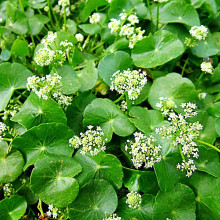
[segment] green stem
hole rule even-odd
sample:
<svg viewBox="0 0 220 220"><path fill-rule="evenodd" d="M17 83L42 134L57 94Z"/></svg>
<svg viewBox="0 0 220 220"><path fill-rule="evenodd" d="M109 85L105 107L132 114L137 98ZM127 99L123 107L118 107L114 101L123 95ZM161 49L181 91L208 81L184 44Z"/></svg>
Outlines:
<svg viewBox="0 0 220 220"><path fill-rule="evenodd" d="M156 27L156 32L158 30L159 22L159 11L160 7L159 9L160 4L158 2L157 7L157 14Z"/></svg>
<svg viewBox="0 0 220 220"><path fill-rule="evenodd" d="M96 49L103 45L104 43L105 42L101 42L101 43L97 45L90 50L92 52Z"/></svg>
<svg viewBox="0 0 220 220"><path fill-rule="evenodd" d="M150 0L147 0L147 4L150 16L151 21L153 24L153 19L151 7L150 2Z"/></svg>
<svg viewBox="0 0 220 220"><path fill-rule="evenodd" d="M15 90L15 94L16 93L26 98L29 96L25 95L26 91L26 90L23 92L22 93L17 90Z"/></svg>
<svg viewBox="0 0 220 220"><path fill-rule="evenodd" d="M78 66L74 67L74 70L81 69L87 66L85 65L81 65L83 66Z"/></svg>
<svg viewBox="0 0 220 220"><path fill-rule="evenodd" d="M179 148L180 154L181 156L183 161L185 161L185 158L182 152L181 144L180 146L179 144Z"/></svg>
<svg viewBox="0 0 220 220"><path fill-rule="evenodd" d="M206 142L199 140L194 140L194 141L202 144L210 147L219 152L220 152L220 149Z"/></svg>
<svg viewBox="0 0 220 220"><path fill-rule="evenodd" d="M123 93L118 99L113 102L116 103L117 103L123 99L125 95L125 93Z"/></svg>
<svg viewBox="0 0 220 220"><path fill-rule="evenodd" d="M22 2L22 0L19 0L19 4L21 8L22 12L24 12L24 8Z"/></svg>
<svg viewBox="0 0 220 220"><path fill-rule="evenodd" d="M205 72L202 72L202 73L199 77L196 83L196 87L197 87L199 83L203 76L204 76Z"/></svg>
<svg viewBox="0 0 220 220"><path fill-rule="evenodd" d="M53 21L52 23L51 9L50 0L47 0L47 5L49 8L48 13L49 19L50 17L50 22L53 28L54 28Z"/></svg>
<svg viewBox="0 0 220 220"><path fill-rule="evenodd" d="M125 92L126 99L127 107L127 112L129 113L130 112L131 104L131 100L129 99L128 92Z"/></svg>
<svg viewBox="0 0 220 220"><path fill-rule="evenodd" d="M40 198L37 206L37 207L40 212L42 217L44 217L44 213L42 207L42 202Z"/></svg>
<svg viewBox="0 0 220 220"><path fill-rule="evenodd" d="M3 138L4 141L8 141L11 142L13 140L9 138Z"/></svg>
<svg viewBox="0 0 220 220"><path fill-rule="evenodd" d="M3 113L0 113L0 116L3 116L4 115L4 111Z"/></svg>
<svg viewBox="0 0 220 220"><path fill-rule="evenodd" d="M64 6L64 30L66 30L66 8Z"/></svg>
<svg viewBox="0 0 220 220"><path fill-rule="evenodd" d="M90 34L85 41L82 47L82 49L85 49L86 46L89 41L90 37Z"/></svg>
<svg viewBox="0 0 220 220"><path fill-rule="evenodd" d="M189 56L186 60L182 69L181 75L183 76L185 71L186 66L189 60Z"/></svg>

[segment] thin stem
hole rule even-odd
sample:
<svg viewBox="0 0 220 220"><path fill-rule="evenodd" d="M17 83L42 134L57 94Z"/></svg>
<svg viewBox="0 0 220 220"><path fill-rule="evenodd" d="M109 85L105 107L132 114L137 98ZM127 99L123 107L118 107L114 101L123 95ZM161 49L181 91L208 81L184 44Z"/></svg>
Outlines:
<svg viewBox="0 0 220 220"><path fill-rule="evenodd" d="M125 93L123 93L118 99L113 102L116 103L117 103L123 99L125 95Z"/></svg>
<svg viewBox="0 0 220 220"><path fill-rule="evenodd" d="M129 99L128 92L125 92L126 99L127 107L127 112L129 113L131 106L131 100Z"/></svg>
<svg viewBox="0 0 220 220"><path fill-rule="evenodd" d="M51 4L50 6L50 0L47 0L47 5L49 8L48 13L49 19L50 17L50 22L53 28L54 28L54 26L52 21L51 10L51 6L50 8Z"/></svg>
<svg viewBox="0 0 220 220"><path fill-rule="evenodd" d="M64 30L66 30L66 8L64 6Z"/></svg>
<svg viewBox="0 0 220 220"><path fill-rule="evenodd" d="M199 140L194 140L194 141L202 144L210 147L219 152L220 152L220 149L206 142Z"/></svg>
<svg viewBox="0 0 220 220"><path fill-rule="evenodd" d="M150 0L147 0L147 4L150 15L151 22L153 22L152 10L151 9Z"/></svg>
<svg viewBox="0 0 220 220"><path fill-rule="evenodd" d="M202 72L202 73L199 77L196 83L196 85L197 87L199 83L203 76L204 76L205 72Z"/></svg>
<svg viewBox="0 0 220 220"><path fill-rule="evenodd" d="M3 138L4 141L8 141L11 142L13 140L9 138Z"/></svg>
<svg viewBox="0 0 220 220"><path fill-rule="evenodd" d="M82 47L82 49L85 49L86 46L89 41L90 37L90 34L85 41Z"/></svg>
<svg viewBox="0 0 220 220"><path fill-rule="evenodd" d="M159 22L159 12L160 6L159 8L160 4L158 2L157 7L157 14L156 27L156 32L158 30Z"/></svg>
<svg viewBox="0 0 220 220"><path fill-rule="evenodd" d="M189 60L189 56L186 60L182 69L181 75L183 76L185 71L186 66Z"/></svg>
<svg viewBox="0 0 220 220"><path fill-rule="evenodd" d="M181 156L183 161L185 161L185 158L182 152L181 144L180 146L179 144L179 148L180 154Z"/></svg>
<svg viewBox="0 0 220 220"><path fill-rule="evenodd" d="M42 207L42 202L40 198L37 206L37 207L40 212L42 217L44 217L44 213Z"/></svg>
<svg viewBox="0 0 220 220"><path fill-rule="evenodd" d="M3 113L0 113L0 116L3 116L4 115L4 111Z"/></svg>
<svg viewBox="0 0 220 220"><path fill-rule="evenodd" d="M101 43L97 45L90 50L92 52L96 49L103 45L104 43L105 42L101 42Z"/></svg>
<svg viewBox="0 0 220 220"><path fill-rule="evenodd" d="M15 94L16 93L26 98L29 97L23 93L26 93L26 90L23 92L22 93L17 90L15 90Z"/></svg>
<svg viewBox="0 0 220 220"><path fill-rule="evenodd" d="M24 8L22 2L22 0L19 0L19 4L21 8L22 12L24 12Z"/></svg>

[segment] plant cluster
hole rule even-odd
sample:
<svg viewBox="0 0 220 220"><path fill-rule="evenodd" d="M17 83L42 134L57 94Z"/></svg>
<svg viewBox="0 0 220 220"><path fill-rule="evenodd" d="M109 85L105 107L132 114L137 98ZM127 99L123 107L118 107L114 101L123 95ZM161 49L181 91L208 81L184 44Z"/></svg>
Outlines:
<svg viewBox="0 0 220 220"><path fill-rule="evenodd" d="M84 0L1 0L0 6L0 220L14 219L47 220L54 219L71 220L220 220L220 68L219 60L220 50L220 2L215 0Z"/></svg>

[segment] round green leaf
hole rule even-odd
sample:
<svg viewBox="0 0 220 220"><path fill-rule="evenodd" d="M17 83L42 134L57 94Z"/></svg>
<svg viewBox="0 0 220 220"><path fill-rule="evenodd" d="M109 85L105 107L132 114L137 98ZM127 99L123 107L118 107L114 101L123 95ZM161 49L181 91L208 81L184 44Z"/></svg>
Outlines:
<svg viewBox="0 0 220 220"><path fill-rule="evenodd" d="M196 46L192 48L191 47L192 54L196 55L195 56L204 58L218 54L219 50L211 34L209 33L207 38L204 40L200 40L202 41L197 42L197 46Z"/></svg>
<svg viewBox="0 0 220 220"><path fill-rule="evenodd" d="M219 156L218 152L211 148L210 148L203 146L200 144L198 148L199 148L199 157L197 160L193 160L195 161L195 164L198 170L201 171L205 172L216 177L220 177L220 163Z"/></svg>
<svg viewBox="0 0 220 220"><path fill-rule="evenodd" d="M19 34L23 34L27 33L28 29L28 20L26 14L15 7L9 2L8 1L7 8L7 15L6 24L10 30L11 29L14 33Z"/></svg>
<svg viewBox="0 0 220 220"><path fill-rule="evenodd" d="M117 215L121 217L122 219L123 220L132 220L136 219L141 220L152 220L153 211L153 207L155 200L154 196L145 194L143 195L142 196L142 201L140 207L136 209L129 208L127 203L126 202L126 198L122 198L119 202L119 205L117 211Z"/></svg>
<svg viewBox="0 0 220 220"><path fill-rule="evenodd" d="M152 132L156 129L154 128L161 127L163 124L164 120L162 115L161 112L154 110L148 110L144 108L137 106L133 106L135 107L132 107L129 113L132 118L130 120L138 129L147 134Z"/></svg>
<svg viewBox="0 0 220 220"><path fill-rule="evenodd" d="M80 92L87 91L93 88L95 85L97 81L98 77L98 72L93 61L89 61L85 62L85 68L84 68L81 70L76 72L78 77L79 77L79 81L81 85L81 87L79 89Z"/></svg>
<svg viewBox="0 0 220 220"><path fill-rule="evenodd" d="M69 147L69 139L73 136L73 132L66 125L53 123L43 124L32 128L19 137L15 138L12 144L13 148L19 149L25 157L26 163L24 169L25 169L31 165L36 163L38 159L43 157L46 155L65 155L71 157L72 153L73 153L74 149Z"/></svg>
<svg viewBox="0 0 220 220"><path fill-rule="evenodd" d="M116 52L109 54L101 59L100 63L99 61L98 70L99 74L104 81L105 82L110 86L111 85L111 81L110 79L112 75L113 74L117 71L120 70L124 70L129 68L132 69L132 60L129 54L125 52L121 51L116 51Z"/></svg>
<svg viewBox="0 0 220 220"><path fill-rule="evenodd" d="M154 81L149 93L149 101L150 105L154 108L156 108L156 103L158 103L160 97L171 98L169 99L173 100L176 104L178 108L180 104L184 102L196 102L197 98L197 92L196 92L194 84L188 79L187 78L183 78L180 74L174 73L170 73L163 77L158 78Z"/></svg>
<svg viewBox="0 0 220 220"><path fill-rule="evenodd" d="M158 30L154 35L154 36L151 34L147 37L137 42L132 51L132 58L136 66L144 68L152 68L164 64L177 57L181 55L184 51L184 47L181 41L172 33L168 31L162 30Z"/></svg>
<svg viewBox="0 0 220 220"><path fill-rule="evenodd" d="M145 18L147 14L147 9L143 1L144 0L119 0L121 1L116 0L112 0L111 3L109 11L109 17L114 18L118 18L120 13L124 10L127 12L130 12L135 9L135 12L137 12L138 17L143 18Z"/></svg>
<svg viewBox="0 0 220 220"><path fill-rule="evenodd" d="M51 99L47 100L38 97L35 93L31 93L22 106L19 112L13 117L12 116L12 121L13 121L17 122L23 126L28 129L32 127L36 126L42 123L46 123L55 122L64 124L68 123L65 115L62 109L55 101Z"/></svg>
<svg viewBox="0 0 220 220"><path fill-rule="evenodd" d="M27 80L28 77L32 76L32 74L27 68L20 64L16 63L3 63L1 64L0 65L0 95L1 99L0 106L0 111L4 110L8 103L12 95L16 89L22 89L26 88Z"/></svg>
<svg viewBox="0 0 220 220"><path fill-rule="evenodd" d="M193 191L187 186L182 184L178 184L177 186L170 191L169 192L159 191L156 197L156 199L153 211L153 220L163 220L168 218L174 220L195 220L196 216L195 213L196 207L195 203L195 199Z"/></svg>
<svg viewBox="0 0 220 220"><path fill-rule="evenodd" d="M5 220L17 220L21 218L25 213L26 212L27 204L24 198L16 195L9 198L3 199L5 200L0 201L0 219Z"/></svg>
<svg viewBox="0 0 220 220"><path fill-rule="evenodd" d="M83 24L79 25L79 27L80 28L86 33L92 35L99 34L101 30L101 28L99 24Z"/></svg>
<svg viewBox="0 0 220 220"><path fill-rule="evenodd" d="M47 0L28 0L28 2L29 6L35 9L39 9L44 8L47 4ZM53 3L54 1L55 0L50 0L50 3Z"/></svg>
<svg viewBox="0 0 220 220"><path fill-rule="evenodd" d="M24 57L28 55L29 54L29 50L27 41L19 39L16 39L13 44L11 50L11 54L16 54L16 55Z"/></svg>
<svg viewBox="0 0 220 220"><path fill-rule="evenodd" d="M17 179L17 178L22 172L24 164L24 160L22 154L18 151L13 150L9 153L7 153L8 147L7 143L1 141L0 144L0 168L1 166L0 173L0 181L1 183L5 183L12 182Z"/></svg>
<svg viewBox="0 0 220 220"><path fill-rule="evenodd" d="M98 98L94 100L93 99L92 103L87 106L84 112L84 117L83 124L87 126L88 125L93 125L97 126L97 125L101 126L105 135L109 142L111 140L113 132L118 135L123 137L128 136L134 132L135 128L129 120L127 116L121 111L115 103L108 99L104 99Z"/></svg>
<svg viewBox="0 0 220 220"><path fill-rule="evenodd" d="M96 180L92 180L85 185L80 191L76 201L71 205L70 212L69 211L70 220L91 220L91 219L95 220L99 220L105 218L105 212L107 216L111 214L115 211L118 204L117 194L116 193L112 185L107 182L106 180L100 179L94 179Z"/></svg>
<svg viewBox="0 0 220 220"><path fill-rule="evenodd" d="M159 186L162 190L167 191L171 190L179 182L180 176L183 173L175 167L179 161L180 164L181 160L181 157L178 148L174 148L171 143L172 142L164 139L159 139L159 137L158 136L158 141L162 147L162 151L161 156L162 154L162 160L158 163L154 163L154 168L158 183Z"/></svg>
<svg viewBox="0 0 220 220"><path fill-rule="evenodd" d="M57 207L64 207L68 205L74 201L79 191L79 186L77 181L73 177L79 173L82 169L80 165L72 158L64 156L54 156L52 157L48 157L38 160L32 172L31 177L31 187L32 191L36 194L47 204L52 204Z"/></svg>
<svg viewBox="0 0 220 220"><path fill-rule="evenodd" d="M193 174L193 176L188 179L187 180L189 185L193 190L195 192L197 205L197 215L198 219L210 220L219 219L220 219L220 178L216 178L206 174L199 172L197 172Z"/></svg>
<svg viewBox="0 0 220 220"><path fill-rule="evenodd" d="M36 35L40 33L40 32L44 26L44 25L50 21L48 17L42 14L38 14L33 16L32 16L29 18L28 19L32 35Z"/></svg>
<svg viewBox="0 0 220 220"><path fill-rule="evenodd" d="M78 151L74 157L82 166L82 171L76 178L79 183L80 186L82 186L86 183L91 179L93 178L100 179L104 179L111 183L116 189L120 189L122 187L122 183L123 175L122 166L120 162L115 155L107 154L103 155L99 153L99 154L95 156L91 156L81 155L79 151Z"/></svg>
<svg viewBox="0 0 220 220"><path fill-rule="evenodd" d="M62 77L61 81L62 85L62 93L68 95L69 95L76 92L81 86L80 80L79 79L75 71L70 66L64 65L61 67L57 68L57 73Z"/></svg>
<svg viewBox="0 0 220 220"><path fill-rule="evenodd" d="M143 171L126 168L123 168L124 174L124 180L123 178L124 186L126 187L131 191L140 191L146 193L152 193L150 194L157 192L159 188L157 182L156 176L154 172L150 171Z"/></svg>
<svg viewBox="0 0 220 220"><path fill-rule="evenodd" d="M83 113L87 105L91 103L96 97L95 95L89 92L84 92L77 96L73 99L73 100L71 105L67 107L66 113L67 119L67 125L72 129L73 129L75 134L79 135L83 130L83 123L82 125L83 117Z"/></svg>
<svg viewBox="0 0 220 220"><path fill-rule="evenodd" d="M191 4L187 4L186 2L174 1L172 1L170 2L164 6L160 12L160 22L163 23L182 23L191 26L199 26L200 24L200 22L198 14L196 10Z"/></svg>

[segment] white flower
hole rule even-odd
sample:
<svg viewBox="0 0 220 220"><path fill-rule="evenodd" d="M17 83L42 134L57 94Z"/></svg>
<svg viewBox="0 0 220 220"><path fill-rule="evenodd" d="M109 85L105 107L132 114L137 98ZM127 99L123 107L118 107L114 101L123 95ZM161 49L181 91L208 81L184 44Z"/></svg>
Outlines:
<svg viewBox="0 0 220 220"><path fill-rule="evenodd" d="M137 14L132 14L128 16L128 21L133 25L140 22L139 21L139 20L137 16L135 15Z"/></svg>
<svg viewBox="0 0 220 220"><path fill-rule="evenodd" d="M80 153L83 155L87 153L88 152L93 156L98 154L99 152L104 151L105 151L106 148L105 143L104 134L100 126L96 127L96 130L92 130L93 128L93 126L89 125L87 128L89 129L84 133L80 133L80 137L76 136L75 136L69 140L69 143L71 147L72 145L75 149L80 148Z"/></svg>
<svg viewBox="0 0 220 220"><path fill-rule="evenodd" d="M120 70L116 72L112 75L111 81L111 85L110 89L112 90L116 90L119 94L123 94L123 93L127 92L130 100L134 100L137 99L142 89L147 82L147 76L146 72L142 72L141 70L134 70L132 71L129 69L125 70L124 70L121 72Z"/></svg>
<svg viewBox="0 0 220 220"><path fill-rule="evenodd" d="M67 7L66 6L70 5L70 1L68 0L59 0L58 2L58 6L59 5L63 7Z"/></svg>
<svg viewBox="0 0 220 220"><path fill-rule="evenodd" d="M140 207L142 200L141 195L139 193L131 191L131 192L127 194L127 198L126 203L127 203L129 208L135 209L139 207Z"/></svg>
<svg viewBox="0 0 220 220"><path fill-rule="evenodd" d="M75 36L78 42L82 42L84 40L84 36L80 33L77 33Z"/></svg>
<svg viewBox="0 0 220 220"><path fill-rule="evenodd" d="M54 42L57 37L57 33L56 32L54 33L50 31L49 30L47 37L44 39L42 39L41 43L46 47L52 43Z"/></svg>
<svg viewBox="0 0 220 220"><path fill-rule="evenodd" d="M107 219L107 217L104 219L102 220L121 220L121 217L118 217L117 214L114 214L110 215Z"/></svg>
<svg viewBox="0 0 220 220"><path fill-rule="evenodd" d="M123 25L121 28L121 30L119 34L121 36L127 36L127 37L131 36L134 32L134 28L135 27L131 26L131 24L125 24L127 25Z"/></svg>
<svg viewBox="0 0 220 220"><path fill-rule="evenodd" d="M89 17L89 21L91 24L95 24L99 22L101 17L99 13L94 13L90 16Z"/></svg>
<svg viewBox="0 0 220 220"><path fill-rule="evenodd" d="M126 19L127 17L127 13L123 12L119 14L119 16L122 21Z"/></svg>
<svg viewBox="0 0 220 220"><path fill-rule="evenodd" d="M198 40L205 40L206 36L207 38L208 30L205 26L201 25L202 26L194 26L190 29L189 33L190 31L191 36Z"/></svg>
<svg viewBox="0 0 220 220"><path fill-rule="evenodd" d="M201 70L206 73L213 74L213 71L214 69L211 62L202 62L201 65Z"/></svg>
<svg viewBox="0 0 220 220"><path fill-rule="evenodd" d="M52 50L48 48L40 48L37 52L35 57L34 60L35 61L37 65L42 66L46 66L50 65L53 60L55 56L55 52Z"/></svg>
<svg viewBox="0 0 220 220"><path fill-rule="evenodd" d="M120 24L121 24L120 20L114 19L115 18L111 19L109 25L108 23L108 27L111 29L111 33L118 32L120 28Z"/></svg>
<svg viewBox="0 0 220 220"><path fill-rule="evenodd" d="M206 98L207 94L208 93L199 93L198 96L199 99L201 100Z"/></svg>

